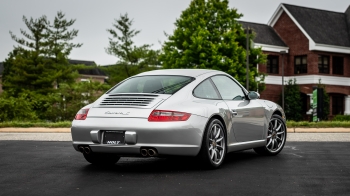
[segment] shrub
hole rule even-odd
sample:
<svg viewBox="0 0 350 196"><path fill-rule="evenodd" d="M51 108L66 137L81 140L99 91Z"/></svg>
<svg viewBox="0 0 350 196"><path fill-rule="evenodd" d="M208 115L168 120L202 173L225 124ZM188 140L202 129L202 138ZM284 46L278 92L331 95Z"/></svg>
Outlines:
<svg viewBox="0 0 350 196"><path fill-rule="evenodd" d="M346 128L350 128L350 121L323 121L315 122L301 121L297 122L293 121L287 121L287 127L290 128L340 128L338 127Z"/></svg>
<svg viewBox="0 0 350 196"><path fill-rule="evenodd" d="M300 93L300 89L296 82L296 79L292 80L291 78L286 85L284 87L284 111L288 120L298 121L302 120L302 109ZM281 104L282 100L282 98L280 95L280 99L279 103Z"/></svg>
<svg viewBox="0 0 350 196"><path fill-rule="evenodd" d="M1 96L0 99L0 122L13 120L24 121L28 121L37 120L38 118L34 110L33 109L33 103L29 101L28 96L28 94L22 94L17 98L10 96L11 97Z"/></svg>
<svg viewBox="0 0 350 196"><path fill-rule="evenodd" d="M67 128L71 127L71 121L52 122L41 122L39 121L35 122L17 121L9 121L5 122L0 122L0 128L13 127L27 128L30 127L39 127L56 128Z"/></svg>
<svg viewBox="0 0 350 196"><path fill-rule="evenodd" d="M336 115L333 119L333 121L350 121L350 115Z"/></svg>

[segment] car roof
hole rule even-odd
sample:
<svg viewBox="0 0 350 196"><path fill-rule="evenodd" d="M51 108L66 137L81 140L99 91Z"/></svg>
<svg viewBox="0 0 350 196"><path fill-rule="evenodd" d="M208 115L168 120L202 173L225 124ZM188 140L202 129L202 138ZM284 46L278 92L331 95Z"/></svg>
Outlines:
<svg viewBox="0 0 350 196"><path fill-rule="evenodd" d="M158 70L155 70L141 73L136 76L156 75L179 75L184 76L197 77L204 74L211 73L215 73L215 72L223 74L225 72L215 70L205 69L162 69Z"/></svg>

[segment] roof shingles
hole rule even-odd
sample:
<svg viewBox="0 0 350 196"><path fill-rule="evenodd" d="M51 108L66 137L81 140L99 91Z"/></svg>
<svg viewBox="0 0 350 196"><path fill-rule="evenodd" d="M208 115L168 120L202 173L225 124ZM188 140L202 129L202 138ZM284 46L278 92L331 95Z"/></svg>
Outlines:
<svg viewBox="0 0 350 196"><path fill-rule="evenodd" d="M85 69L78 70L79 74L86 75L91 75L102 76L106 76L106 73L97 67L93 67L97 65L96 64L94 61L76 60L69 59L69 63L77 65L78 64L82 64L87 66L87 68Z"/></svg>
<svg viewBox="0 0 350 196"><path fill-rule="evenodd" d="M297 21L315 43L338 46L350 47L350 39L348 29L346 14L342 13L323 10L315 9L286 4L282 4L288 11Z"/></svg>
<svg viewBox="0 0 350 196"><path fill-rule="evenodd" d="M278 35L272 27L265 24L251 23L252 22L239 21L242 25L245 28L249 27L250 28L257 34L254 40L254 42L261 44L271 45L278 46L287 47L287 46Z"/></svg>

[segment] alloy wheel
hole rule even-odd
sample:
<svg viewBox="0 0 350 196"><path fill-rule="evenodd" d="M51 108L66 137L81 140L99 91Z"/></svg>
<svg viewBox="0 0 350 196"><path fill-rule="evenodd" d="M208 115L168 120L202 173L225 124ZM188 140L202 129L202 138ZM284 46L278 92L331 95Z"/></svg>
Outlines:
<svg viewBox="0 0 350 196"><path fill-rule="evenodd" d="M225 135L222 127L218 124L214 124L211 128L209 133L208 136L209 136L208 140L209 144L208 146L209 156L211 160L214 164L220 164L222 161L226 152L225 151Z"/></svg>
<svg viewBox="0 0 350 196"><path fill-rule="evenodd" d="M268 130L267 141L266 147L268 151L274 153L278 151L282 148L285 141L286 128L285 128L284 124L281 120L281 119L276 118L272 118L269 124Z"/></svg>

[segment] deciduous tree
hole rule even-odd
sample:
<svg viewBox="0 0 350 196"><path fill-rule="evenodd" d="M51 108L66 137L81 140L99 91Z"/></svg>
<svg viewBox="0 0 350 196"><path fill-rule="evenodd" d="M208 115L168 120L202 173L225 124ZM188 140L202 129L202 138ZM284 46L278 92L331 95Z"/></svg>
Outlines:
<svg viewBox="0 0 350 196"><path fill-rule="evenodd" d="M246 44L246 35L241 24L237 21L242 15L238 13L236 9L228 7L228 0L192 0L188 8L182 12L181 16L175 22L176 27L172 35L167 35L168 39L163 46L163 53L161 57L162 64L164 68L191 68L212 69L221 70L235 77L241 84L245 84L246 80L246 52L245 48ZM257 89L257 83L254 78L260 75L257 71L256 64L265 62L266 57L259 48L250 48L250 66L249 73L250 89ZM260 90L265 87L261 86ZM254 38L251 35L250 39Z"/></svg>

